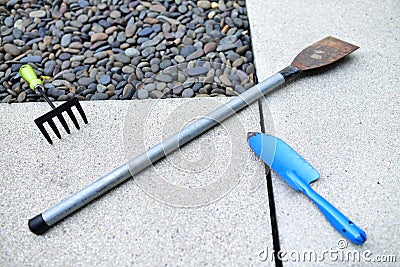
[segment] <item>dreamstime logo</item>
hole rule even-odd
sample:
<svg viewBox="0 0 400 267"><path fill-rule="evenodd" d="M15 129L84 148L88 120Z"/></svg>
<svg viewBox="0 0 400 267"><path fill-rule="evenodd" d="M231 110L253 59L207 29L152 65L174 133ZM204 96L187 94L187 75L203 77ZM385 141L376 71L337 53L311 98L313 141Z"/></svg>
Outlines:
<svg viewBox="0 0 400 267"><path fill-rule="evenodd" d="M176 99L167 98L149 102L148 106L137 109L137 102L132 102L125 117L124 134L124 147L127 160L150 149L147 155L151 162L165 154L171 155L149 167L140 178L134 176L134 180L144 192L165 204L180 207L196 207L206 205L216 201L228 194L240 181L244 176L252 178L256 175L253 168L255 156L249 153L246 135L248 131L259 131L260 123L259 109L257 104L250 106L243 111L241 116L234 115L229 119L220 124L206 117L208 113L222 106L233 98L209 98L205 107L200 98ZM158 88L163 88L165 84L169 87L162 92L167 95L171 91L181 91L182 89L200 87L217 92L233 92L236 84L243 86L250 82L249 77L245 76L234 68L220 64L199 61L186 63L171 67L143 82L143 89L148 84L154 84ZM177 144L191 137L191 132L199 131L201 127L194 129L191 123L203 117L202 121L206 124L215 122L218 126L198 137L190 144L183 146ZM137 172L137 161L130 161L128 164L133 175ZM264 180L253 180L252 189L260 187ZM273 132L272 120L268 118L269 123L268 131ZM225 81L225 76L231 80ZM139 148L138 143L142 144ZM170 152L176 149L172 154Z"/></svg>
<svg viewBox="0 0 400 267"><path fill-rule="evenodd" d="M291 261L296 262L322 262L326 261L337 262L374 262L387 263L392 262L392 263L397 261L396 255L379 255L375 254L369 250L355 250L348 249L349 244L347 240L341 239L337 241L337 248L332 248L319 251L309 249L303 250L289 250L282 249L276 253L274 250L270 250L267 248L259 252L258 257L260 261L275 261L275 253L277 259L283 262L287 262Z"/></svg>

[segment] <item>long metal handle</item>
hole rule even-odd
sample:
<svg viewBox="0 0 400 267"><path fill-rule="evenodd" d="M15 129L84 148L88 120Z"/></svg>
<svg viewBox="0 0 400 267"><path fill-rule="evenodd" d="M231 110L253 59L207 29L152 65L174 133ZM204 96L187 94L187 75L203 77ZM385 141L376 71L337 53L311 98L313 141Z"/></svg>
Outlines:
<svg viewBox="0 0 400 267"><path fill-rule="evenodd" d="M222 122L240 110L256 101L285 82L285 78L281 73L276 73L269 78L249 89L208 114L183 128L180 132L176 133L108 174L89 185L85 188L62 201L58 204L29 220L29 227L32 232L36 234L42 234L59 221L90 202L137 173L148 167L153 163L159 160L218 124Z"/></svg>

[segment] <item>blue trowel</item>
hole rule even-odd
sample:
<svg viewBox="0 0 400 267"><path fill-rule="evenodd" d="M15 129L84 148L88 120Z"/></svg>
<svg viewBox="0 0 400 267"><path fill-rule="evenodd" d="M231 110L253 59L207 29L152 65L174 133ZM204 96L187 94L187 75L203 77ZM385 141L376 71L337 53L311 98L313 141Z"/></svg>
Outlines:
<svg viewBox="0 0 400 267"><path fill-rule="evenodd" d="M335 229L352 242L359 245L363 244L366 240L366 236L365 232L350 220L331 204L311 188L310 183L318 179L320 176L319 172L315 169L283 140L268 134L258 133L248 133L248 143L251 148L267 165L290 185L295 191L300 191L308 197L317 205L320 210Z"/></svg>

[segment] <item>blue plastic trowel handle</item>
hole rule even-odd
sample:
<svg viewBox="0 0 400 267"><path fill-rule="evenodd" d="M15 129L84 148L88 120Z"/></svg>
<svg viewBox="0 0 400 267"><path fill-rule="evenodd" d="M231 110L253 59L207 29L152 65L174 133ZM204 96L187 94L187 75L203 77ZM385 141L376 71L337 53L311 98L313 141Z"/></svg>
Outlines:
<svg viewBox="0 0 400 267"><path fill-rule="evenodd" d="M309 186L311 185L304 183L306 184L301 185L301 191L313 201L331 224L335 229L352 242L358 245L363 244L367 239L365 231L363 230L355 224L342 213L334 206L315 191Z"/></svg>
<svg viewBox="0 0 400 267"><path fill-rule="evenodd" d="M366 239L366 235L364 231L350 220L334 206L311 188L310 183L318 179L320 175L313 167L292 148L282 140L269 134L253 133L248 137L248 142L253 151L273 170L289 184L294 189L303 193L311 199L318 207L333 227L352 242L359 245L363 244Z"/></svg>

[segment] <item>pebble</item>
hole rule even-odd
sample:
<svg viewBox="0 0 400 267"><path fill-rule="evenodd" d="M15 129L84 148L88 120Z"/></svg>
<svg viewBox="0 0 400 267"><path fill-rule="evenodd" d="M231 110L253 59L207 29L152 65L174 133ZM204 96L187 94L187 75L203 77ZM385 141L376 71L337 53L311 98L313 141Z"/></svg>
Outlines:
<svg viewBox="0 0 400 267"><path fill-rule="evenodd" d="M21 59L20 62L21 63L25 64L28 63L40 63L42 61L42 57L41 56L37 56L29 55L28 56Z"/></svg>
<svg viewBox="0 0 400 267"><path fill-rule="evenodd" d="M108 95L104 93L102 93L96 92L91 98L90 100L106 100L108 99Z"/></svg>
<svg viewBox="0 0 400 267"><path fill-rule="evenodd" d="M4 51L12 56L17 56L21 54L21 49L16 46L12 44L5 44L3 48L4 48Z"/></svg>
<svg viewBox="0 0 400 267"><path fill-rule="evenodd" d="M234 49L236 48L236 45L235 44L227 43L225 44L218 45L217 50L218 52L222 52Z"/></svg>
<svg viewBox="0 0 400 267"><path fill-rule="evenodd" d="M88 85L96 82L95 78L89 77L81 77L83 78L79 78L78 83L80 85L84 86L88 86Z"/></svg>
<svg viewBox="0 0 400 267"><path fill-rule="evenodd" d="M231 87L232 85L232 83L228 77L229 76L224 75L220 75L219 78L220 81L226 86L227 86Z"/></svg>
<svg viewBox="0 0 400 267"><path fill-rule="evenodd" d="M54 70L57 64L56 61L52 60L45 62L44 73L45 75L52 76Z"/></svg>
<svg viewBox="0 0 400 267"><path fill-rule="evenodd" d="M204 55L204 51L202 50L198 50L188 56L188 57L185 59L189 61L192 60L197 59L203 56Z"/></svg>
<svg viewBox="0 0 400 267"><path fill-rule="evenodd" d="M117 62L120 62L126 64L130 63L131 60L127 55L123 54L116 54L115 57L114 57Z"/></svg>
<svg viewBox="0 0 400 267"><path fill-rule="evenodd" d="M190 88L185 89L182 93L182 97L185 98L190 98L194 96L195 95L194 91Z"/></svg>
<svg viewBox="0 0 400 267"><path fill-rule="evenodd" d="M68 80L66 81L72 82L76 79L76 75L74 73L70 72L63 74L63 79Z"/></svg>
<svg viewBox="0 0 400 267"><path fill-rule="evenodd" d="M135 57L140 55L140 51L138 49L134 48L129 48L125 50L125 55L131 58Z"/></svg>
<svg viewBox="0 0 400 267"><path fill-rule="evenodd" d="M24 91L20 93L19 94L17 98L17 102L21 103L22 102L25 100L26 96L27 95L25 91Z"/></svg>
<svg viewBox="0 0 400 267"><path fill-rule="evenodd" d="M155 47L148 47L146 48L142 51L142 55L145 57L147 57L152 54L154 54L155 50L156 51Z"/></svg>
<svg viewBox="0 0 400 267"><path fill-rule="evenodd" d="M100 32L93 34L91 37L91 42L93 43L99 41L105 40L109 37L108 36L107 34L102 32Z"/></svg>
<svg viewBox="0 0 400 267"><path fill-rule="evenodd" d="M11 100L13 96L10 94L11 95L7 95L1 102L2 103L9 103Z"/></svg>
<svg viewBox="0 0 400 267"><path fill-rule="evenodd" d="M149 94L150 97L154 99L158 99L163 98L164 94L160 91L154 90L156 91L151 91Z"/></svg>
<svg viewBox="0 0 400 267"><path fill-rule="evenodd" d="M180 53L184 58L188 57L188 56L196 51L196 48L194 46L190 45L183 47L180 52Z"/></svg>
<svg viewBox="0 0 400 267"><path fill-rule="evenodd" d="M60 96L65 94L65 91L55 88L57 87L52 87L47 90L47 94L51 97L58 98Z"/></svg>
<svg viewBox="0 0 400 267"><path fill-rule="evenodd" d="M122 99L131 99L133 96L135 92L135 91L132 84L126 84L124 88L122 94L123 92Z"/></svg>
<svg viewBox="0 0 400 267"><path fill-rule="evenodd" d="M211 7L211 2L209 1L197 1L197 6L204 9L210 9Z"/></svg>
<svg viewBox="0 0 400 267"><path fill-rule="evenodd" d="M188 69L188 75L191 76L198 76L207 74L207 73L209 69L205 67L194 67L196 68L192 68Z"/></svg>
<svg viewBox="0 0 400 267"><path fill-rule="evenodd" d="M61 46L64 47L68 47L70 44L72 40L72 34L66 34L62 36L61 41Z"/></svg>
<svg viewBox="0 0 400 267"><path fill-rule="evenodd" d="M135 24L128 24L125 30L125 36L128 38L132 37L136 33L137 27Z"/></svg>
<svg viewBox="0 0 400 267"><path fill-rule="evenodd" d="M142 89L137 91L137 95L138 99L147 99L149 96L149 92L146 90Z"/></svg>
<svg viewBox="0 0 400 267"><path fill-rule="evenodd" d="M159 74L156 76L156 80L167 83L172 82L172 80L173 80L171 76L164 74Z"/></svg>
<svg viewBox="0 0 400 267"><path fill-rule="evenodd" d="M135 70L133 67L129 66L125 66L122 68L122 72L127 74L131 74L136 71Z"/></svg>
<svg viewBox="0 0 400 267"><path fill-rule="evenodd" d="M237 58L232 64L232 67L237 67L243 64L244 62L243 58L241 57ZM253 66L252 64L251 66Z"/></svg>
<svg viewBox="0 0 400 267"><path fill-rule="evenodd" d="M214 42L210 42L208 43L204 46L204 50L205 54L207 54L211 52L214 52L216 50L217 44Z"/></svg>
<svg viewBox="0 0 400 267"><path fill-rule="evenodd" d="M180 24L179 20L178 20L171 18L161 15L156 18L160 20L166 22L172 25L176 25Z"/></svg>
<svg viewBox="0 0 400 267"><path fill-rule="evenodd" d="M46 11L44 10L36 10L38 11L33 11L29 13L29 16L32 18L42 18L46 16Z"/></svg>
<svg viewBox="0 0 400 267"><path fill-rule="evenodd" d="M102 75L100 79L100 83L103 85L108 85L111 81L111 77L108 75Z"/></svg>
<svg viewBox="0 0 400 267"><path fill-rule="evenodd" d="M148 36L155 31L150 27L145 27L147 28L144 28L137 33L138 36L141 37Z"/></svg>
<svg viewBox="0 0 400 267"><path fill-rule="evenodd" d="M160 12L158 13L166 12L166 7L162 5L158 4L154 5L153 4L150 8L150 12L151 11Z"/></svg>
<svg viewBox="0 0 400 267"><path fill-rule="evenodd" d="M162 70L167 68L171 66L172 64L173 63L169 60L165 60L161 62L159 66Z"/></svg>

